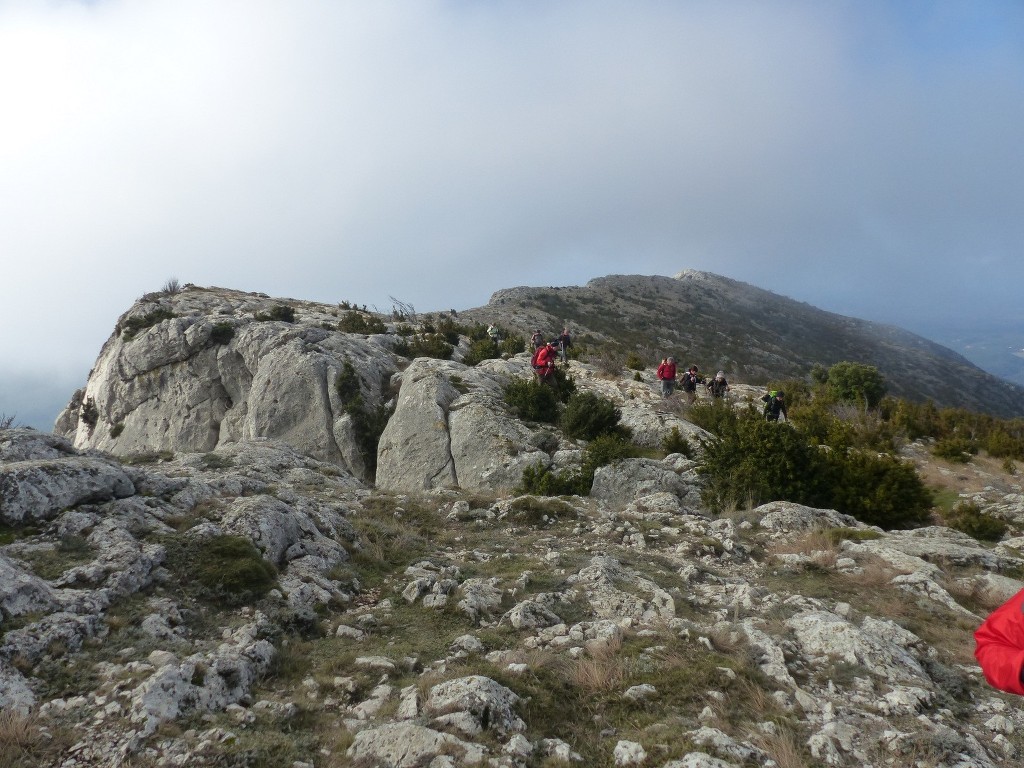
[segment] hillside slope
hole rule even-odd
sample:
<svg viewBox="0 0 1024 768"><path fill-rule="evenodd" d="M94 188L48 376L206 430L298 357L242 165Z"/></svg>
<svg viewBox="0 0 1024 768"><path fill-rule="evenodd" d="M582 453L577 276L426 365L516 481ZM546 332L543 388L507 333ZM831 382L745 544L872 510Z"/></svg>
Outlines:
<svg viewBox="0 0 1024 768"><path fill-rule="evenodd" d="M958 353L900 328L837 315L741 282L705 272L686 270L672 278L660 276L606 276L575 287L518 287L495 292L487 305L459 314L482 321L498 323L528 335L535 327L552 336L567 323L582 342L612 341L644 355L652 366L665 355L674 355L682 364L696 363L704 371L724 370L731 381L757 384L784 378L805 378L815 362L827 366L845 360L874 365L884 374L891 394L921 401L929 399L944 407L962 407L1003 417L1024 416L1024 389L979 369Z"/></svg>

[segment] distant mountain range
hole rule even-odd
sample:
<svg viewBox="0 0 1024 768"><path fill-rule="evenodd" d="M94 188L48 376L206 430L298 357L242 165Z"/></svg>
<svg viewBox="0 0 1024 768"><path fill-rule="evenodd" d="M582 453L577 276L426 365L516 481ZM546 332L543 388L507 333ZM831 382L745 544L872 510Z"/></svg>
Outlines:
<svg viewBox="0 0 1024 768"><path fill-rule="evenodd" d="M516 287L495 292L486 306L464 312L459 315L500 324L528 335L537 327L552 336L567 323L582 343L611 342L643 355L653 367L665 355L674 355L682 365L696 364L708 374L723 369L731 380L754 384L787 378L804 378L816 362L826 367L843 360L875 365L885 377L891 394L915 400L931 400L943 407L962 407L1003 417L1024 417L1024 387L991 374L954 350L897 327L839 315L741 282L705 272L686 270L673 277L620 275L597 278L580 287Z"/></svg>

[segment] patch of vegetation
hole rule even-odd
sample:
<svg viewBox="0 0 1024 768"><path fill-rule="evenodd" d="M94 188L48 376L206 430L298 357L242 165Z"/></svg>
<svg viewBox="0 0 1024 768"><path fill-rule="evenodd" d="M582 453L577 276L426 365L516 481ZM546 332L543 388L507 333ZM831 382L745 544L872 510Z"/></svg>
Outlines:
<svg viewBox="0 0 1024 768"><path fill-rule="evenodd" d="M693 458L693 449L686 437L682 435L678 426L673 426L671 431L662 439L662 447L666 454L673 454L677 453L689 458Z"/></svg>
<svg viewBox="0 0 1024 768"><path fill-rule="evenodd" d="M249 539L241 536L220 535L199 540L172 538L165 543L168 553L166 563L181 583L199 598L216 604L231 607L249 604L261 597L276 585L277 571L273 564L265 560Z"/></svg>
<svg viewBox="0 0 1024 768"><path fill-rule="evenodd" d="M393 351L397 354L407 358L428 357L438 359L450 359L454 348L445 338L444 334L436 333L421 333L407 338L400 338L393 344Z"/></svg>
<svg viewBox="0 0 1024 768"><path fill-rule="evenodd" d="M775 500L784 500L819 508L832 508L855 517L863 522L888 529L919 525L927 521L932 502L932 496L911 465L889 455L856 450L822 450L792 425L766 422L752 409L722 416L716 422L717 438L706 441L698 469L705 481L702 496L708 507L717 512L747 503L756 505Z"/></svg>
<svg viewBox="0 0 1024 768"><path fill-rule="evenodd" d="M120 329L121 336L124 342L130 341L136 337L140 332L165 320L174 318L176 315L168 309L161 307L143 315L131 317L125 320Z"/></svg>
<svg viewBox="0 0 1024 768"><path fill-rule="evenodd" d="M575 520L579 516L577 510L571 505L561 500L548 498L537 498L533 496L522 496L515 499L510 506L510 517L514 522L535 526L545 525L566 520Z"/></svg>
<svg viewBox="0 0 1024 768"><path fill-rule="evenodd" d="M978 454L978 447L975 442L966 438L955 436L950 436L938 440L932 449L932 455L957 463L969 463L972 457Z"/></svg>
<svg viewBox="0 0 1024 768"><path fill-rule="evenodd" d="M1005 521L985 513L977 503L972 501L963 501L943 517L946 525L981 541L996 542L1003 538L1009 527Z"/></svg>
<svg viewBox="0 0 1024 768"><path fill-rule="evenodd" d="M462 362L469 366L474 366L486 359L493 359L501 357L501 350L500 345L491 339L486 337L471 342L469 349L463 358Z"/></svg>
<svg viewBox="0 0 1024 768"><path fill-rule="evenodd" d="M203 468L209 470L218 470L227 469L235 466L235 461L233 457L216 453L210 452L202 455L200 461Z"/></svg>
<svg viewBox="0 0 1024 768"><path fill-rule="evenodd" d="M625 435L625 431L619 424L621 412L611 400L591 392L577 392L570 397L559 421L560 427L565 434L578 439L591 440L603 435Z"/></svg>
<svg viewBox="0 0 1024 768"><path fill-rule="evenodd" d="M99 412L94 399L87 396L81 406L79 416L80 421L86 425L90 435L97 424L99 419Z"/></svg>
<svg viewBox="0 0 1024 768"><path fill-rule="evenodd" d="M559 405L556 393L552 387L543 385L534 379L528 380L516 380L507 385L504 391L505 402L512 408L520 419L527 421L550 423L556 423L559 413Z"/></svg>
<svg viewBox="0 0 1024 768"><path fill-rule="evenodd" d="M841 527L839 528L829 528L821 531L831 544L838 545L843 541L848 540L858 542L878 539L883 535L872 529L860 529Z"/></svg>
<svg viewBox="0 0 1024 768"><path fill-rule="evenodd" d="M338 330L349 333L368 334L377 334L386 333L387 327L385 323L379 318L371 314L361 312L354 310L349 310L338 323Z"/></svg>
<svg viewBox="0 0 1024 768"><path fill-rule="evenodd" d="M12 707L0 712L0 765L21 768L44 768L58 764L65 757L69 748L75 743L76 739L71 730L55 723L51 719L43 720L36 714L22 715Z"/></svg>
<svg viewBox="0 0 1024 768"><path fill-rule="evenodd" d="M123 433L124 427L123 422L118 422L111 427L109 434L112 439L116 439L118 437Z"/></svg>
<svg viewBox="0 0 1024 768"><path fill-rule="evenodd" d="M294 323L296 318L295 311L291 306L280 304L274 306L266 313L261 312L254 315L254 319L258 321L277 321L289 323Z"/></svg>
<svg viewBox="0 0 1024 768"><path fill-rule="evenodd" d="M335 381L336 388L343 402L343 410L350 417L356 443L365 467L371 477L375 474L379 441L390 417L391 413L384 405L370 406L364 401L358 375L350 360L346 359Z"/></svg>
<svg viewBox="0 0 1024 768"><path fill-rule="evenodd" d="M164 295L175 295L181 292L182 287L178 279L174 277L170 277L162 286L161 291Z"/></svg>
<svg viewBox="0 0 1024 768"><path fill-rule="evenodd" d="M89 563L95 558L96 550L84 537L77 535L66 535L61 538L53 549L39 549L30 551L21 556L30 564L34 573L41 578L48 580L55 580L72 568Z"/></svg>
<svg viewBox="0 0 1024 768"><path fill-rule="evenodd" d="M630 352L626 357L624 364L625 368L639 372L645 370L647 366L643 358L635 352Z"/></svg>
<svg viewBox="0 0 1024 768"><path fill-rule="evenodd" d="M581 465L577 468L558 472L537 465L525 468L519 489L521 493L549 496L574 495L584 496L589 495L597 469L621 459L637 457L640 452L638 448L618 435L606 434L592 440L584 450Z"/></svg>
<svg viewBox="0 0 1024 768"><path fill-rule="evenodd" d="M220 345L228 344L233 338L235 334L235 328L230 322L220 322L214 324L211 329L210 340L213 344Z"/></svg>

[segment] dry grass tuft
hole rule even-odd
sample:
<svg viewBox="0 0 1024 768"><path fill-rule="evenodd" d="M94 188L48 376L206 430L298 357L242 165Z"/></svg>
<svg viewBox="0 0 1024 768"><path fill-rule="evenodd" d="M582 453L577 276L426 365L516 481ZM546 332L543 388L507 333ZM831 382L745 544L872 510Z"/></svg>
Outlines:
<svg viewBox="0 0 1024 768"><path fill-rule="evenodd" d="M771 545L768 550L769 557L785 554L795 554L806 555L813 562L823 568L833 568L839 556L840 549L838 544L830 537L826 531L818 529L809 532L803 536L795 539L776 542Z"/></svg>
<svg viewBox="0 0 1024 768"><path fill-rule="evenodd" d="M755 740L756 745L766 753L775 763L780 768L805 768L808 764L796 734L787 729L780 729L776 734L767 734Z"/></svg>
<svg viewBox="0 0 1024 768"><path fill-rule="evenodd" d="M617 689L626 677L628 672L624 658L620 652L622 644L619 639L608 643L591 647L588 654L578 659L572 668L570 678L573 684L588 692L607 692Z"/></svg>

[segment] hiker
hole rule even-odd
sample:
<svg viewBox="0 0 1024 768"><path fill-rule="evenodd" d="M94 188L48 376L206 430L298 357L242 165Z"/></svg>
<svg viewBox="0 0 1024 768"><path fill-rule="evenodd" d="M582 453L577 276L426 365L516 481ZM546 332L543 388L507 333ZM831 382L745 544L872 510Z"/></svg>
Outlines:
<svg viewBox="0 0 1024 768"><path fill-rule="evenodd" d="M553 383L554 380L553 376L557 354L556 346L552 343L548 343L535 352L531 361L532 366L536 375L541 383Z"/></svg>
<svg viewBox="0 0 1024 768"><path fill-rule="evenodd" d="M499 333L498 329L494 324L489 324L486 332L488 336L496 346L499 342Z"/></svg>
<svg viewBox="0 0 1024 768"><path fill-rule="evenodd" d="M784 399L784 392L773 390L760 398L764 403L764 414L767 421L777 422L781 416L784 421L788 421L787 409Z"/></svg>
<svg viewBox="0 0 1024 768"><path fill-rule="evenodd" d="M656 375L657 379L661 381L661 393L663 398L667 398L672 394L676 381L676 363L672 356L662 360L657 369Z"/></svg>
<svg viewBox="0 0 1024 768"><path fill-rule="evenodd" d="M974 633L976 646L974 654L989 684L1000 690L1024 696L1024 612L1024 590L1021 590L990 614Z"/></svg>
<svg viewBox="0 0 1024 768"><path fill-rule="evenodd" d="M546 343L540 329L536 329L531 337L531 343L532 347L535 351L546 345Z"/></svg>
<svg viewBox="0 0 1024 768"><path fill-rule="evenodd" d="M687 397L688 402L691 406L696 401L697 395L697 385L703 382L703 377L699 376L697 365L691 365L683 375L681 381L681 386Z"/></svg>
<svg viewBox="0 0 1024 768"><path fill-rule="evenodd" d="M718 371L714 379L707 383L706 388L713 398L724 397L730 388L723 371Z"/></svg>
<svg viewBox="0 0 1024 768"><path fill-rule="evenodd" d="M568 328L563 328L562 332L557 338L561 360L563 363L567 363L567 359L568 349L571 345L571 336Z"/></svg>

